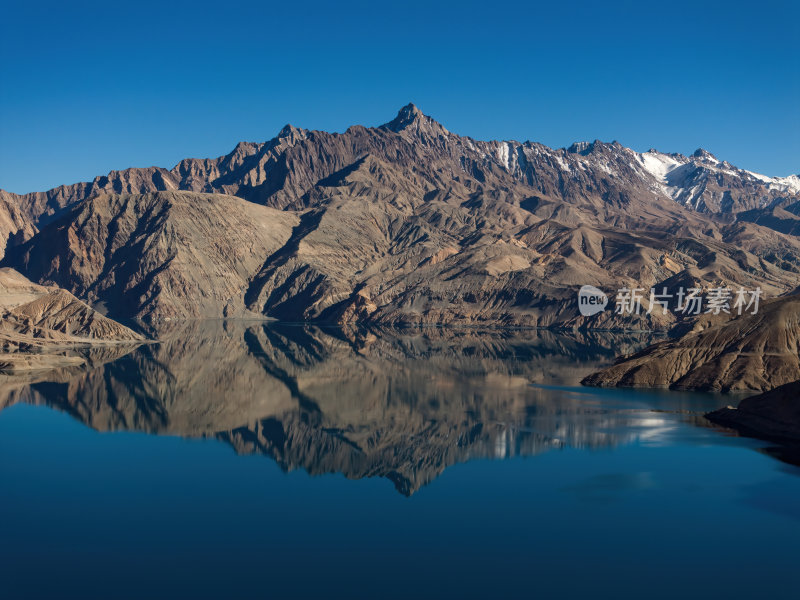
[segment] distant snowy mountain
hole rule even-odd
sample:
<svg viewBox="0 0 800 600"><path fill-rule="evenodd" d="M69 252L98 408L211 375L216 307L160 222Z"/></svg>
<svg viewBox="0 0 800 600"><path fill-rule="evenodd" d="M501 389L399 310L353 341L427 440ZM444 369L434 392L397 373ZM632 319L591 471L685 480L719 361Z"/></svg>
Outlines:
<svg viewBox="0 0 800 600"><path fill-rule="evenodd" d="M665 154L652 150L638 155L645 172L658 181L661 191L680 203L697 210L713 210L705 201L709 196L712 200L721 190L723 196L732 189L747 191L746 201L736 208L740 210L766 207L775 197L771 192L794 195L800 194L800 177L793 175L786 177L770 177L738 168L725 161L721 161L710 153L700 148L689 158L679 154ZM718 207L729 211L733 206L723 204ZM759 190L766 192L759 197Z"/></svg>

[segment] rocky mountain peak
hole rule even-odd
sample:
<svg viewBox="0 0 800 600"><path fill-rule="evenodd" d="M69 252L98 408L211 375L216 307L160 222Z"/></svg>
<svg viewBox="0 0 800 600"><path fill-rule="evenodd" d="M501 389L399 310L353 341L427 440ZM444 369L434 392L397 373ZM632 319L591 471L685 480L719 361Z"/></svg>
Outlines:
<svg viewBox="0 0 800 600"><path fill-rule="evenodd" d="M286 140L290 143L293 143L297 141L306 137L306 133L305 130L296 127L290 124L286 124L280 131L276 137L281 140Z"/></svg>
<svg viewBox="0 0 800 600"><path fill-rule="evenodd" d="M699 148L692 154L692 158L695 158L715 163L719 162L717 158L712 154L703 148Z"/></svg>
<svg viewBox="0 0 800 600"><path fill-rule="evenodd" d="M566 151L572 154L588 155L600 149L604 148L607 145L601 141L596 139L592 142L586 141L574 142ZM613 142L611 146L619 146L618 142Z"/></svg>
<svg viewBox="0 0 800 600"><path fill-rule="evenodd" d="M403 130L414 124L418 125L427 121L433 122L432 118L425 116L418 107L411 102L400 109L396 117L391 121L383 126L393 131L398 132Z"/></svg>

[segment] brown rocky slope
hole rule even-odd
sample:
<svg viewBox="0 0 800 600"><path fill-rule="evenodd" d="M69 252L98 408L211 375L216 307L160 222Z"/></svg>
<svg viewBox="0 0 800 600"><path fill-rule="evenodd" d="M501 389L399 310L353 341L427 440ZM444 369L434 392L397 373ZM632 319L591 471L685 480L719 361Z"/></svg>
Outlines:
<svg viewBox="0 0 800 600"><path fill-rule="evenodd" d="M767 303L754 315L750 314L710 324L705 328L691 332L678 339L658 343L630 356L624 357L614 365L584 379L582 384L593 386L634 386L649 387L666 386L677 389L736 391L745 390L766 391L800 379L800 295L791 295Z"/></svg>
<svg viewBox="0 0 800 600"><path fill-rule="evenodd" d="M103 302L113 314L128 317L181 318L240 316L245 310L243 299L248 279L258 270L263 260L285 244L299 219L295 214L259 206L231 196L177 192L163 192L143 195L100 195L77 205L63 218L49 225L36 241L13 249L19 269L40 281L57 282L79 296L93 302Z"/></svg>
<svg viewBox="0 0 800 600"><path fill-rule="evenodd" d="M3 267L0 271L0 370L7 371L37 370L84 364L85 358L69 350L81 347L114 344L138 344L145 340L143 336L104 316L62 289L34 284L18 273Z"/></svg>

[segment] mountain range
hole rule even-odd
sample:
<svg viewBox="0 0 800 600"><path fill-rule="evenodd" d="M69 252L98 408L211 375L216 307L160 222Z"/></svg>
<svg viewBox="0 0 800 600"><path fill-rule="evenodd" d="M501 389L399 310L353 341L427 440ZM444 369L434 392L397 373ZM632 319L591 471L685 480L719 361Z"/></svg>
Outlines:
<svg viewBox="0 0 800 600"><path fill-rule="evenodd" d="M110 316L155 321L177 318L253 316L292 320L395 325L445 323L591 328L670 328L676 321L674 313L619 317L609 310L587 318L579 314L574 294L581 285L594 285L611 293L622 287L732 286L763 289L766 298L782 295L800 286L800 177L771 178L737 168L700 149L691 156L650 151L641 154L616 143L590 142L556 150L534 142L484 142L457 135L409 104L393 120L379 127L354 126L339 134L287 127L268 143L239 143L230 154L214 159L184 159L170 170L157 167L117 170L88 182L22 195L0 191L0 262L39 283L58 285Z"/></svg>

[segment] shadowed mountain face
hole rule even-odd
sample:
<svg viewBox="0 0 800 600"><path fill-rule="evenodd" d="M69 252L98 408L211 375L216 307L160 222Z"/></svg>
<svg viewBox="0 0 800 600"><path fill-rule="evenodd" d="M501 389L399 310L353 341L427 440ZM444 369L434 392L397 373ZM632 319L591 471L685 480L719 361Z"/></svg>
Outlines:
<svg viewBox="0 0 800 600"><path fill-rule="evenodd" d="M378 128L353 127L341 135L285 127L275 139L262 144L240 143L231 154L212 160L186 159L172 169L127 169L92 181L19 197L2 192L2 199L42 230L16 237L3 262L38 282L53 282L119 316L150 319L264 315L284 320L382 324L453 323L532 326L666 328L673 324L673 314L620 319L610 311L588 318L579 316L574 292L586 283L612 292L623 287L651 288L683 282L706 288L721 284L762 289L770 297L797 287L800 270L800 243L790 217L800 184L791 178L771 179L744 172L701 151L691 157L635 152L620 145L597 142L556 150L532 142L481 142L454 134L410 104L392 121Z"/></svg>
<svg viewBox="0 0 800 600"><path fill-rule="evenodd" d="M623 443L667 426L651 413L644 417L635 411L615 411L586 391L536 386L541 381L569 385L621 351L639 348L644 339L604 334L600 337L559 335L548 332L492 334L470 330L434 329L401 333L324 329L220 321L175 324L173 330L160 329L161 343L143 346L131 354L81 373L24 386L13 386L1 397L4 405L23 402L53 406L100 431L131 430L191 437L213 437L229 443L237 452L269 455L285 470L302 468L312 474L339 472L350 478L379 476L390 479L401 493L410 494L438 476L447 466L475 458L530 455L565 446L599 448Z"/></svg>
<svg viewBox="0 0 800 600"><path fill-rule="evenodd" d="M796 464L800 464L800 408L800 379L783 385L761 394L742 400L736 408L728 407L717 410L706 415L709 420L715 423L738 430L741 434L777 441L787 446Z"/></svg>
<svg viewBox="0 0 800 600"><path fill-rule="evenodd" d="M6 246L23 242L31 237L37 231L31 218L23 214L20 208L18 199L0 190L0 259L4 257Z"/></svg>

